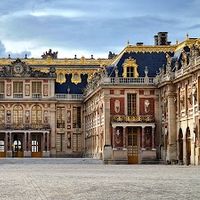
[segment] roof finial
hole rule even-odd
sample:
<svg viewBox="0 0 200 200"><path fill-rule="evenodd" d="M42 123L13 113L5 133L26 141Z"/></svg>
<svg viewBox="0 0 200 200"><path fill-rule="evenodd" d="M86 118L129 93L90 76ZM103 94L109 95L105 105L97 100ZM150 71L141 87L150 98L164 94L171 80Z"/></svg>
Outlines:
<svg viewBox="0 0 200 200"><path fill-rule="evenodd" d="M186 40L189 39L189 34L187 32L186 36Z"/></svg>
<svg viewBox="0 0 200 200"><path fill-rule="evenodd" d="M127 46L130 44L129 39L127 42Z"/></svg>
<svg viewBox="0 0 200 200"><path fill-rule="evenodd" d="M176 45L180 44L179 43L178 39L177 41L176 39Z"/></svg>

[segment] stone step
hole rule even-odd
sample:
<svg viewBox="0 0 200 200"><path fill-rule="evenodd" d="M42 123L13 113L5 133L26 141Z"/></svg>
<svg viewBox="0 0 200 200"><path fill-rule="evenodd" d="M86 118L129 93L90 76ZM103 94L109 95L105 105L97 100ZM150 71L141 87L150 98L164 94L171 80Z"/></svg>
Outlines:
<svg viewBox="0 0 200 200"><path fill-rule="evenodd" d="M98 159L86 158L0 158L0 164L103 164L103 161Z"/></svg>
<svg viewBox="0 0 200 200"><path fill-rule="evenodd" d="M164 164L166 163L162 160L142 160L141 164L151 164L149 165L154 164Z"/></svg>

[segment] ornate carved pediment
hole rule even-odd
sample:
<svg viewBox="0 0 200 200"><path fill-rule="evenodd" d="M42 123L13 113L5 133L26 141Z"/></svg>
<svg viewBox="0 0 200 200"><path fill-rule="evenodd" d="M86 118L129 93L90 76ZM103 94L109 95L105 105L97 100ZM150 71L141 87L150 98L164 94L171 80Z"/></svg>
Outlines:
<svg viewBox="0 0 200 200"><path fill-rule="evenodd" d="M38 70L34 70L28 65L24 62L22 62L18 57L15 61L11 62L11 65L3 66L0 70L0 77L43 77L41 78L45 77L54 78L56 77L55 68L56 67L50 67L49 72L42 72Z"/></svg>

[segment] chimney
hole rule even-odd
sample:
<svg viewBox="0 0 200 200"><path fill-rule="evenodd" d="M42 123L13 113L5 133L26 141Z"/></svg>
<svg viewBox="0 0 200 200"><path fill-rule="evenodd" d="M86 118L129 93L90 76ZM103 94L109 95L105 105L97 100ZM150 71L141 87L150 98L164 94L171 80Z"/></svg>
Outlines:
<svg viewBox="0 0 200 200"><path fill-rule="evenodd" d="M137 41L136 46L143 46L143 42L138 42Z"/></svg>
<svg viewBox="0 0 200 200"><path fill-rule="evenodd" d="M158 35L154 35L154 45L157 46L158 44Z"/></svg>
<svg viewBox="0 0 200 200"><path fill-rule="evenodd" d="M158 45L167 45L168 43L168 32L158 32Z"/></svg>

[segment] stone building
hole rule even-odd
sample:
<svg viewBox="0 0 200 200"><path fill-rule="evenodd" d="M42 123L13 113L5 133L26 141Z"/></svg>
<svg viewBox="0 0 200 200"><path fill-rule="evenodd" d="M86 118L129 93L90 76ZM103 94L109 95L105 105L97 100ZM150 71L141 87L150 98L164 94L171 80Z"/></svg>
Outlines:
<svg viewBox="0 0 200 200"><path fill-rule="evenodd" d="M108 59L95 59L92 55L90 59L81 57L59 59L56 52L49 51L43 54L41 59L33 58L13 59L9 57L0 59L0 157L73 157L82 156L102 159L106 163L140 163L162 161L170 163L193 164L199 164L199 92L198 88L200 72L198 68L200 64L200 40L195 38L187 38L183 42L171 45L165 32L159 32L154 38L156 44L152 46L141 43L134 45L128 44L119 54L109 53Z"/></svg>

